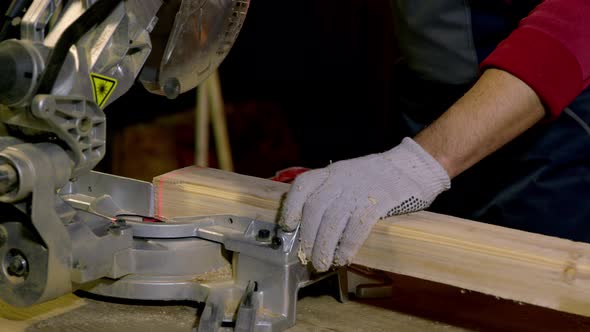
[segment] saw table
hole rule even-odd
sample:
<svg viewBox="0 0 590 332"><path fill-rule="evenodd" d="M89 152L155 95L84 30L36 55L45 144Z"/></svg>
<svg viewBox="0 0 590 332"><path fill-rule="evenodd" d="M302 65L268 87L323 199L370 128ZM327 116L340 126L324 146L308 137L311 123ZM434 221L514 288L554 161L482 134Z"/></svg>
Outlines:
<svg viewBox="0 0 590 332"><path fill-rule="evenodd" d="M590 330L590 320L577 316L475 293L444 285L397 275L392 298L357 301L340 303L328 295L309 294L298 302L297 323L289 332L316 331L449 331L586 331ZM83 332L111 331L116 332L148 332L152 331L189 332L196 325L198 308L186 302L161 303L138 302L128 303L103 301L72 295L68 295L56 300L26 309L16 309L0 303L0 332L66 332L70 331Z"/></svg>

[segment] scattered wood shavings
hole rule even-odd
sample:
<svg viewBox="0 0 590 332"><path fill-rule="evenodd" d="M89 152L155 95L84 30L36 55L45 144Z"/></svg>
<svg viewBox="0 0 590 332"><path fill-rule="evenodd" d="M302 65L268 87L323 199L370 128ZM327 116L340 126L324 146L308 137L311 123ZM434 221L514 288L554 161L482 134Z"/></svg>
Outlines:
<svg viewBox="0 0 590 332"><path fill-rule="evenodd" d="M217 282L228 281L232 279L232 270L231 265L228 264L220 268L206 272L195 277L193 281L201 283L208 283Z"/></svg>

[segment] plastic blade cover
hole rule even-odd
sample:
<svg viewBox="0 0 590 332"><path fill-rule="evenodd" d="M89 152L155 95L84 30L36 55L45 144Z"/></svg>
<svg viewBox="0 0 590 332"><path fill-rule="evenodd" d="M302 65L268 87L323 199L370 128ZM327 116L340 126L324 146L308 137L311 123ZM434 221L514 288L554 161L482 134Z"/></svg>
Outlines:
<svg viewBox="0 0 590 332"><path fill-rule="evenodd" d="M183 93L197 86L209 76L221 63L233 45L243 24L249 4L249 0L183 0L176 16L171 34L164 52L160 67L159 80L159 86L164 89L167 84L177 85L178 93Z"/></svg>

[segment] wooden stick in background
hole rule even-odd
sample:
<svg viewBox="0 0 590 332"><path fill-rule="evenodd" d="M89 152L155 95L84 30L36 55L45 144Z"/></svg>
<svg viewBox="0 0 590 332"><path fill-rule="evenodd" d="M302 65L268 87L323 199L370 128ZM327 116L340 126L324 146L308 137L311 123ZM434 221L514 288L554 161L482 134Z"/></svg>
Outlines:
<svg viewBox="0 0 590 332"><path fill-rule="evenodd" d="M220 168L227 171L233 171L233 162L226 121L224 104L218 72L216 71L198 88L197 99L197 104L195 118L195 164L206 168L209 164L209 137L210 133L209 126L211 124L213 131L213 135L216 147L216 152Z"/></svg>
<svg viewBox="0 0 590 332"><path fill-rule="evenodd" d="M202 167L208 167L209 145L209 125L210 121L209 112L209 95L207 89L207 84L204 84L198 88L197 95L197 106L195 116L195 164Z"/></svg>
<svg viewBox="0 0 590 332"><path fill-rule="evenodd" d="M210 96L209 96L211 104L211 122L213 130L220 169L228 171L233 171L233 161L232 157L226 118L225 113L224 101L222 96L221 85L218 72L216 70L208 80L208 88Z"/></svg>

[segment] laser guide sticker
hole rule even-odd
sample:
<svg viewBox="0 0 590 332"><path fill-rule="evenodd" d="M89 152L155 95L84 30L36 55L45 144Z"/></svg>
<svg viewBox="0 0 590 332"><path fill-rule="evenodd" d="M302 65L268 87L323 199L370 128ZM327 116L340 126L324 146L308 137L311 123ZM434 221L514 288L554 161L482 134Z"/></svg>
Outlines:
<svg viewBox="0 0 590 332"><path fill-rule="evenodd" d="M118 83L116 79L106 76L94 73L90 73L90 78L92 83L92 87L94 100L101 109L106 103L116 88Z"/></svg>

